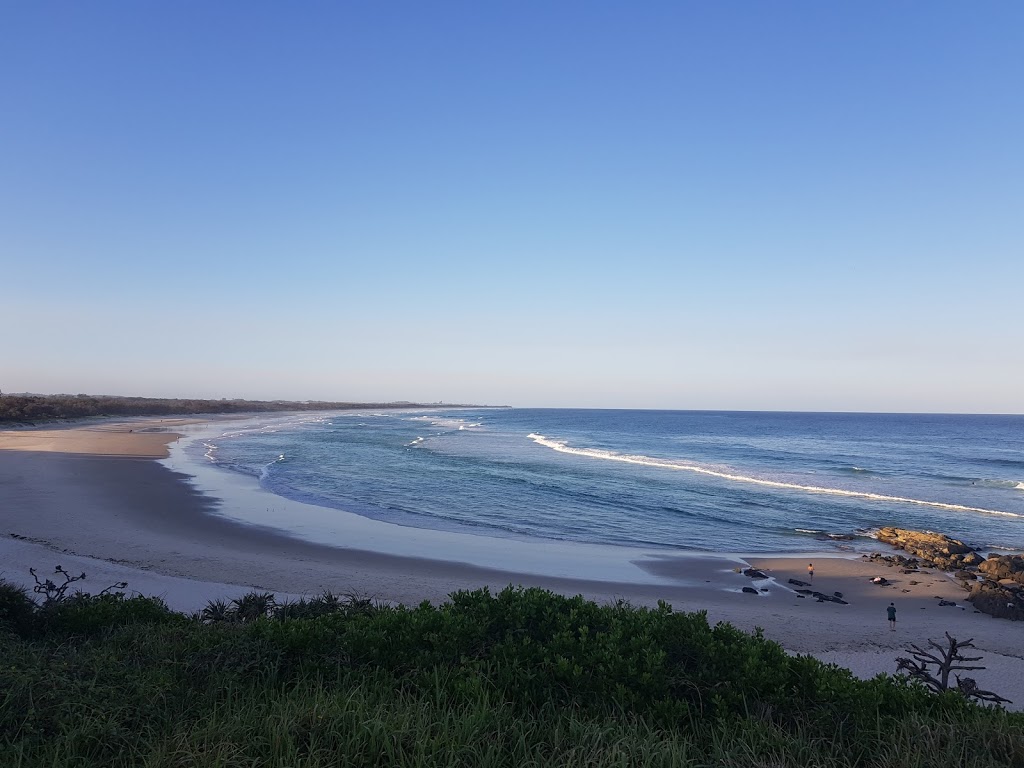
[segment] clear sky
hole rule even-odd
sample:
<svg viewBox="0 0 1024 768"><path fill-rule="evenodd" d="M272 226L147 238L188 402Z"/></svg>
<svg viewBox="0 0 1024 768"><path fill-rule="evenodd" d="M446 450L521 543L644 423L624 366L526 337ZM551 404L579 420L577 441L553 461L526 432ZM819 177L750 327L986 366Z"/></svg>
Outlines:
<svg viewBox="0 0 1024 768"><path fill-rule="evenodd" d="M4 2L0 3L0 390L173 396L466 402L539 406L890 411L1024 412L1024 5L1019 2L446 2Z"/></svg>

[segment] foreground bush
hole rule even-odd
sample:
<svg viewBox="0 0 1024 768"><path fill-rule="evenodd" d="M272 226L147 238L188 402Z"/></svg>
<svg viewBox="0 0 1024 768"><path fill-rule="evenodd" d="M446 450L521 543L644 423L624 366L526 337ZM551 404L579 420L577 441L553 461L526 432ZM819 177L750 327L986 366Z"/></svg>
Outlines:
<svg viewBox="0 0 1024 768"><path fill-rule="evenodd" d="M494 596L486 591L456 593L446 605L394 608L338 602L334 609L270 610L268 600L248 600L268 608L254 621L185 619L156 603L93 597L37 617L28 635L0 632L0 760L2 766L116 765L183 766L487 765L998 766L1024 765L1023 715L975 706L953 693L934 695L900 677L858 681L848 671L805 657L788 657L777 644L721 624L711 628L704 615L596 604L532 589L507 589ZM315 618L289 618L313 610Z"/></svg>

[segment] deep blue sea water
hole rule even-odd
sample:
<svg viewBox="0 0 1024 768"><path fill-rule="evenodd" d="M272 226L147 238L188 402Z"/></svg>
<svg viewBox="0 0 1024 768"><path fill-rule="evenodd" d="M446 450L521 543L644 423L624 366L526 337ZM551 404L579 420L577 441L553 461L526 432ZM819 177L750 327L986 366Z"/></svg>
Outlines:
<svg viewBox="0 0 1024 768"><path fill-rule="evenodd" d="M1024 416L897 415L541 409L440 409L428 411L364 411L278 416L209 439L195 448L224 470L251 474L273 494L407 526L467 532L494 537L539 538L690 550L741 552L789 552L854 548L881 525L942 531L982 548L1024 549Z"/></svg>

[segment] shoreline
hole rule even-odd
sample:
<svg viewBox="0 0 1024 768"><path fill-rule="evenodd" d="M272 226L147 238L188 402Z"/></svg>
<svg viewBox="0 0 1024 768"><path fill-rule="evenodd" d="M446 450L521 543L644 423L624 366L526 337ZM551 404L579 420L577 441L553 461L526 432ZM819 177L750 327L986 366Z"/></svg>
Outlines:
<svg viewBox="0 0 1024 768"><path fill-rule="evenodd" d="M495 550L538 549L539 544L473 537L473 543L447 533L407 528L324 510L332 521L352 526L344 547L315 540L317 530L301 540L260 522L256 503L285 508L285 501L259 488L257 480L209 468L224 494L216 496L209 478L194 478L175 453L182 451L181 433L162 430L205 423L216 429L228 419L204 419L170 425L168 421L114 422L55 430L16 431L16 436L49 433L12 449L11 431L0 434L0 578L24 584L30 581L28 566L49 574L54 564L87 572L86 590L97 591L116 581L128 581L130 591L164 597L172 608L190 613L214 598L231 599L254 589L273 591L281 597L315 594L324 589L398 603L441 602L453 591L487 586L494 592L510 584L541 587L602 602L622 599L644 606L664 600L680 611L706 610L710 622L727 621L748 632L758 627L791 652L808 653L849 668L862 677L896 670L895 658L911 643L922 644L947 632L961 639L973 638L987 669L974 673L979 683L1015 701L1013 708L1024 708L1024 663L1020 649L1022 626L976 613L952 578L932 569L914 577L863 559L820 552L794 556L648 553L618 561L586 562L610 550L554 543L546 557L568 559L563 573L531 573L529 568L493 567L512 558L459 552L459 547L494 542ZM821 602L795 594L787 579L806 580L807 557L817 565L812 587L827 594L842 592L849 605ZM884 608L893 600L899 611L898 631L889 633ZM734 570L748 566L763 569L770 579L757 582ZM878 587L868 580L875 575L884 575L892 586ZM168 459L154 460L153 452L173 446ZM383 551L357 546L384 538ZM255 524L239 522L241 512L250 513ZM955 607L938 607L939 599L955 602ZM769 590L745 595L742 587Z"/></svg>

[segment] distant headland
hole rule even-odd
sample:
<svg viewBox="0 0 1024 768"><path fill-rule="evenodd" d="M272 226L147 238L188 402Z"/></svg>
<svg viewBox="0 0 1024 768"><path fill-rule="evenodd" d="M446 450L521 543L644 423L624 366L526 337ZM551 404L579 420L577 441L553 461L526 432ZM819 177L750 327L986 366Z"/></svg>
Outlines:
<svg viewBox="0 0 1024 768"><path fill-rule="evenodd" d="M438 402L420 403L403 401L366 403L331 401L306 401L225 399L159 398L75 394L38 395L34 394L0 394L0 424L26 424L108 416L147 416L225 414L366 409L449 408L476 408L492 406Z"/></svg>

